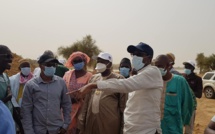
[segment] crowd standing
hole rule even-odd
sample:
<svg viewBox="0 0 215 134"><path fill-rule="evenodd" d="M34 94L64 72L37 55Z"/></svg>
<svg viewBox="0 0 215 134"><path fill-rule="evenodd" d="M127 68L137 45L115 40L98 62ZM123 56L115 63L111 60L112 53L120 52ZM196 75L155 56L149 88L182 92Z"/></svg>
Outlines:
<svg viewBox="0 0 215 134"><path fill-rule="evenodd" d="M175 63L175 57L173 53L162 54L158 56L153 60L154 52L153 48L145 43L141 42L136 45L131 45L127 47L127 52L131 54L131 61L126 57L121 60L119 64L119 74L113 71L113 58L111 54L106 52L100 52L96 59L95 73L89 72L86 65L92 60L87 54L79 51L71 53L66 62L60 62L54 55L52 51L47 50L39 57L37 62L39 67L32 71L30 62L26 59L19 61L19 72L9 78L4 71L10 69L13 57L12 53L8 47L0 44L0 133L9 134L84 134L182 134L192 134L195 118L195 111L197 107L196 98L201 98L202 94L202 79L194 73L195 67L195 63L189 60L183 63L185 68L184 73L179 73L173 66ZM214 129L214 117L204 132L208 134Z"/></svg>

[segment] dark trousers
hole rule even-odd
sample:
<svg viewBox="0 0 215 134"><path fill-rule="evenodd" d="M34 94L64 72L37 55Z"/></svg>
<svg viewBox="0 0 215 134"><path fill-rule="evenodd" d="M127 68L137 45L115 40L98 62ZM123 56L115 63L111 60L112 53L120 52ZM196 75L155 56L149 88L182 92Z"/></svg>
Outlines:
<svg viewBox="0 0 215 134"><path fill-rule="evenodd" d="M20 115L16 115L18 114L15 112L13 112L13 116L14 120L16 123L18 125L20 134L24 134L24 132L23 127L21 122Z"/></svg>

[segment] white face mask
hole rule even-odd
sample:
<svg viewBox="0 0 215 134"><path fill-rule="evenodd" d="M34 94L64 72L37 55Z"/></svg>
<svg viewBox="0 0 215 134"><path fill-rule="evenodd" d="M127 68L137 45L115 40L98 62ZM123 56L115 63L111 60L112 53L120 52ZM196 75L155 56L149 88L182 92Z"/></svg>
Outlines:
<svg viewBox="0 0 215 134"><path fill-rule="evenodd" d="M145 65L145 63L143 63L143 57L139 57L135 55L134 55L132 59L132 64L134 68L138 71L144 67Z"/></svg>
<svg viewBox="0 0 215 134"><path fill-rule="evenodd" d="M95 71L96 69L97 73L101 73L105 71L107 69L107 65L102 63L97 63L96 66Z"/></svg>

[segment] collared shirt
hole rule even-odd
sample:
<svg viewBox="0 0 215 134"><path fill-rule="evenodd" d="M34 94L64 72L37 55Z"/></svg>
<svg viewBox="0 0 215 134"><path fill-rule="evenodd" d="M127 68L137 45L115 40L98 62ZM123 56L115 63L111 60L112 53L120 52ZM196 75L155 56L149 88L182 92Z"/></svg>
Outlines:
<svg viewBox="0 0 215 134"><path fill-rule="evenodd" d="M97 83L98 89L106 91L123 92L130 92L128 98L128 99L124 113L124 134L154 134L157 132L156 131L161 134L160 120L161 112L160 110L161 96L163 86L163 82L161 74L157 67L149 65L148 65L138 72L138 74L128 78L129 79L118 79L120 80L113 79L105 81L98 81Z"/></svg>
<svg viewBox="0 0 215 134"><path fill-rule="evenodd" d="M35 77L26 83L24 90L23 98L22 102L21 111L23 127L26 134L45 134L48 130L50 134L56 134L58 129L62 126L66 130L71 120L70 117L71 106L71 102L70 98L67 94L66 96L67 90L67 88L65 83L63 79L57 76L53 76L53 77L52 81L48 83L44 82L40 76L39 77ZM63 118L61 112L61 111L61 107L63 111Z"/></svg>
<svg viewBox="0 0 215 134"><path fill-rule="evenodd" d="M13 120L12 116L10 112L3 102L1 100L0 103L0 124L1 122L0 127L0 133L3 134L16 134L14 121Z"/></svg>

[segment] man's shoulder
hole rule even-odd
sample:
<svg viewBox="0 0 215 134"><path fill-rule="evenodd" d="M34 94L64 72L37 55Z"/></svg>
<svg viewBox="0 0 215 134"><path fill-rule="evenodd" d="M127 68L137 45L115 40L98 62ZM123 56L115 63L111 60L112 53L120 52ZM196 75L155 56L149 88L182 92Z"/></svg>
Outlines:
<svg viewBox="0 0 215 134"><path fill-rule="evenodd" d="M34 76L36 77L32 77L29 81L27 81L25 85L30 85L34 83L38 83L39 79L40 76Z"/></svg>
<svg viewBox="0 0 215 134"><path fill-rule="evenodd" d="M20 76L20 73L16 73L18 74L15 74L9 77L10 78L15 78Z"/></svg>
<svg viewBox="0 0 215 134"><path fill-rule="evenodd" d="M94 82L95 82L101 79L101 77L102 77L100 73L96 74L93 74L89 81L89 83Z"/></svg>
<svg viewBox="0 0 215 134"><path fill-rule="evenodd" d="M140 73L144 72L150 75L160 74L160 73L159 69L155 66L150 65L144 68L144 69L140 71Z"/></svg>
<svg viewBox="0 0 215 134"><path fill-rule="evenodd" d="M194 76L196 79L202 79L200 76L195 73Z"/></svg>
<svg viewBox="0 0 215 134"><path fill-rule="evenodd" d="M173 74L173 78L171 78L179 81L186 81L186 80L183 76L175 74Z"/></svg>
<svg viewBox="0 0 215 134"><path fill-rule="evenodd" d="M56 75L52 76L54 77L54 80L64 81L62 77Z"/></svg>

